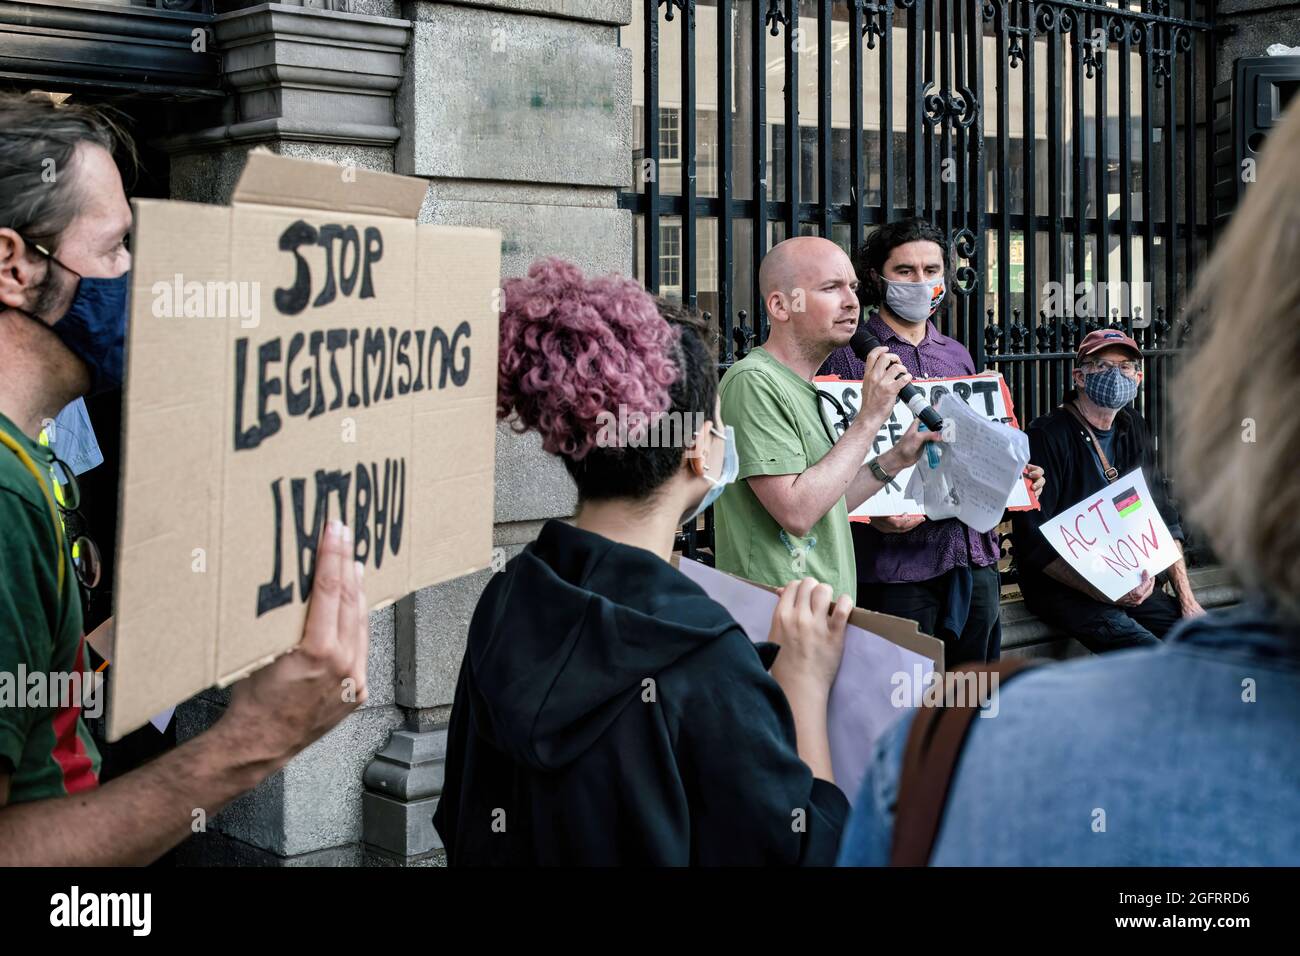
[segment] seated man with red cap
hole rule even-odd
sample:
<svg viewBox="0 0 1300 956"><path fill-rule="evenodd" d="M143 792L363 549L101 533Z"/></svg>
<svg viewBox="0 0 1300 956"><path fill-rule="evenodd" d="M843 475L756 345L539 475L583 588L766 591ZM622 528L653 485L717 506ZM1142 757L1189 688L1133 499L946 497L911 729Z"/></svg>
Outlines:
<svg viewBox="0 0 1300 956"><path fill-rule="evenodd" d="M1021 589L1028 609L1062 633L1074 637L1094 653L1155 643L1181 618L1205 613L1194 596L1182 557L1167 570L1176 597L1171 597L1144 573L1143 584L1113 602L1109 600L1061 558L1039 529L1044 523L1087 497L1105 489L1110 482L1140 466L1155 503L1181 553L1184 536L1178 512L1167 493L1165 481L1157 466L1153 439L1144 418L1131 406L1142 380L1142 353L1134 340L1119 329L1105 328L1088 333L1080 343L1072 375L1075 386L1061 407L1035 420L1027 427L1032 459L1055 477L1039 495L1042 510L1014 513L1014 537Z"/></svg>

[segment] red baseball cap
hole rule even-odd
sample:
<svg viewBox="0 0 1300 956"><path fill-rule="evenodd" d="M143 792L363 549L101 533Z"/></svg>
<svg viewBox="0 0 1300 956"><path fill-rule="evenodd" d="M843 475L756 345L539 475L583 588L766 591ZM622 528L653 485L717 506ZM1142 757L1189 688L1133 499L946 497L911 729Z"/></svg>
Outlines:
<svg viewBox="0 0 1300 956"><path fill-rule="evenodd" d="M1110 328L1105 328L1092 331L1086 335L1079 345L1076 358L1080 359L1106 348L1119 347L1127 349L1135 359L1142 360L1141 350L1135 341L1121 330Z"/></svg>

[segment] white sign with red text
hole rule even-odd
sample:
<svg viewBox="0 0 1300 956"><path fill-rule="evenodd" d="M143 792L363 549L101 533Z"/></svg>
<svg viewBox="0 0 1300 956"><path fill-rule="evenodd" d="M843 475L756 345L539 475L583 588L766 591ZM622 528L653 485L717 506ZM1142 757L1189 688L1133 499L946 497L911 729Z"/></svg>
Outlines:
<svg viewBox="0 0 1300 956"><path fill-rule="evenodd" d="M1065 561L1112 601L1140 586L1142 571L1146 571L1153 577L1173 564L1180 555L1139 468L1119 478L1104 489L1088 497L1041 525L1041 531Z"/></svg>

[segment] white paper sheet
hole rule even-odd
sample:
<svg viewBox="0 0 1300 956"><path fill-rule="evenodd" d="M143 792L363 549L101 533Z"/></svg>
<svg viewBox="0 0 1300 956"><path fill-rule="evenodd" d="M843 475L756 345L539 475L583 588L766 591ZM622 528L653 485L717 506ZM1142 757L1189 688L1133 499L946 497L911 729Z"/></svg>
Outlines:
<svg viewBox="0 0 1300 956"><path fill-rule="evenodd" d="M51 449L72 471L74 475L79 476L103 463L104 459L87 412L84 399L79 397L62 409L51 423L47 423L44 430Z"/></svg>
<svg viewBox="0 0 1300 956"><path fill-rule="evenodd" d="M944 394L950 392L988 419L1009 424L1015 421L1014 408L1000 374L992 371L975 375L928 379L914 379L914 384L926 394L932 404L937 404ZM909 466L899 471L892 482L870 497L850 513L851 518L924 514L921 498L911 498L906 491L917 466ZM821 409L829 433L838 439L847 427L834 404L827 396L833 397L848 413L851 422L861 402L862 381L828 381L818 380L815 385L822 394ZM864 456L864 463L892 448L915 419L910 410L900 401L896 403ZM1016 483L1006 503L1008 509L1023 509L1037 507L1029 494L1027 482Z"/></svg>
<svg viewBox="0 0 1300 956"><path fill-rule="evenodd" d="M933 518L956 517L977 532L987 533L1001 521L1011 492L1021 480L1030 455L1028 439L1025 434L1002 423L991 421L951 394L944 394L937 408L944 421L944 433L950 438L942 444L940 468L931 470L924 456L915 468L907 490L908 495L924 502L927 516ZM935 480L947 481L941 503L932 491ZM926 495L927 485L931 486L931 493Z"/></svg>

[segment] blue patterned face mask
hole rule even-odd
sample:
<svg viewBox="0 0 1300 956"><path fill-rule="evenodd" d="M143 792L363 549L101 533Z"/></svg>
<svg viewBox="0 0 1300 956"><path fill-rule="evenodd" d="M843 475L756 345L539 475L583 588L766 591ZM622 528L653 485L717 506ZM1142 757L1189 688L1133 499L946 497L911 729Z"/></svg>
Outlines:
<svg viewBox="0 0 1300 956"><path fill-rule="evenodd" d="M1119 368L1110 367L1099 371L1084 374L1084 389L1089 398L1100 407L1111 409L1119 409L1131 402L1136 397L1138 385L1136 381L1123 373Z"/></svg>

